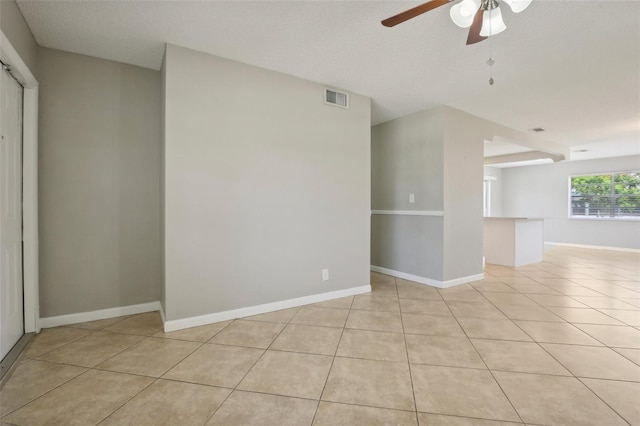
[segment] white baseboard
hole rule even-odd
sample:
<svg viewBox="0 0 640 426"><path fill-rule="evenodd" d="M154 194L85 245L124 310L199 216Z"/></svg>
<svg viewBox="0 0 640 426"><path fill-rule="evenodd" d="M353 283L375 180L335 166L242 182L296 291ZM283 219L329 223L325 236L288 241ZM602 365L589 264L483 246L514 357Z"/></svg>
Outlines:
<svg viewBox="0 0 640 426"><path fill-rule="evenodd" d="M484 279L484 273L474 275L446 281L440 281L431 279L385 268L372 265L370 267L371 271L372 271L388 275L407 280L440 288L447 288L462 284Z"/></svg>
<svg viewBox="0 0 640 426"><path fill-rule="evenodd" d="M159 302L160 308L159 306L159 310L163 324L166 322L166 316L163 308L162 303Z"/></svg>
<svg viewBox="0 0 640 426"><path fill-rule="evenodd" d="M160 310L161 306L159 300L154 302L118 307L86 312L49 317L40 319L41 328L48 328L60 326L80 323L111 318L120 316L136 314Z"/></svg>
<svg viewBox="0 0 640 426"><path fill-rule="evenodd" d="M479 273L481 274L477 274L446 281L443 282L442 288L447 288L462 284L478 281L484 279L484 273Z"/></svg>
<svg viewBox="0 0 640 426"><path fill-rule="evenodd" d="M181 319L164 321L164 331L169 332L197 326L205 325L228 320L261 314L290 308L355 295L371 292L370 284L363 286L308 296L237 309Z"/></svg>
<svg viewBox="0 0 640 426"><path fill-rule="evenodd" d="M570 243L550 242L544 242L545 245L570 247L590 249L596 249L603 250L616 251L627 252L640 253L640 249L629 248L613 247L592 245L574 244Z"/></svg>

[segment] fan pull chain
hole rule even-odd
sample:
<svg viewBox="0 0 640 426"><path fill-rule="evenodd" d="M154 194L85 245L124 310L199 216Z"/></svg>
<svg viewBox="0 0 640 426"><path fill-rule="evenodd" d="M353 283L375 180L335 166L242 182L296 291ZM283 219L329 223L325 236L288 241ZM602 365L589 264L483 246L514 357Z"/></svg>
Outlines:
<svg viewBox="0 0 640 426"><path fill-rule="evenodd" d="M491 47L490 50L490 56L488 60L486 62L488 66L489 64L490 70L490 74L489 85L493 85L494 84L493 73L493 65L495 64L495 60L492 58Z"/></svg>
<svg viewBox="0 0 640 426"><path fill-rule="evenodd" d="M489 32L490 36L488 41L489 43L489 47L490 53L489 58L486 63L490 68L490 75L489 84L491 87L494 83L493 74L493 65L495 64L495 60L492 57L492 45L491 36L493 35L492 28L492 24L491 13L493 9L489 8Z"/></svg>

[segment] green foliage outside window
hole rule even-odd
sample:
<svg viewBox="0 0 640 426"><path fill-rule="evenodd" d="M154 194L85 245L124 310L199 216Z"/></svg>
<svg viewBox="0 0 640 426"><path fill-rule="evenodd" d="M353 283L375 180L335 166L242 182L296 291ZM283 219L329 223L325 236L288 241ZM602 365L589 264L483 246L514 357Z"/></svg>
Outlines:
<svg viewBox="0 0 640 426"><path fill-rule="evenodd" d="M616 173L599 175L575 176L571 178L571 216L580 217L640 217L640 172L629 172L627 173Z"/></svg>

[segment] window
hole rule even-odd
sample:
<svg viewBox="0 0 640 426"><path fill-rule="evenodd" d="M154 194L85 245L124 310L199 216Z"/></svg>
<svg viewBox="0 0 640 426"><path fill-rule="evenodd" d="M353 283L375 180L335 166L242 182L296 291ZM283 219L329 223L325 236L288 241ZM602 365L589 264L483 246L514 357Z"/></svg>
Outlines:
<svg viewBox="0 0 640 426"><path fill-rule="evenodd" d="M497 178L492 176L484 176L483 183L483 213L484 217L491 217L491 182L497 180Z"/></svg>
<svg viewBox="0 0 640 426"><path fill-rule="evenodd" d="M640 172L626 172L624 173L613 173L597 175L570 176L570 217L601 218L640 218Z"/></svg>

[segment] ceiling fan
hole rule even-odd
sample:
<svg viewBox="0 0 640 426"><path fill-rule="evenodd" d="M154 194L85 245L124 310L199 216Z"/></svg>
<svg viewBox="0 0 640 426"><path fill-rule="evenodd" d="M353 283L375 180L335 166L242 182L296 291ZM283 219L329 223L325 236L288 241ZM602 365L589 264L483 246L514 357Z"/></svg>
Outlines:
<svg viewBox="0 0 640 426"><path fill-rule="evenodd" d="M463 28L470 28L466 44L468 45L477 43L492 35L496 35L506 29L499 6L501 1L509 5L514 13L519 13L528 7L532 0L464 0L450 8L450 14L451 18L455 24ZM385 27L392 27L429 11L457 0L432 0L386 19L381 22Z"/></svg>

